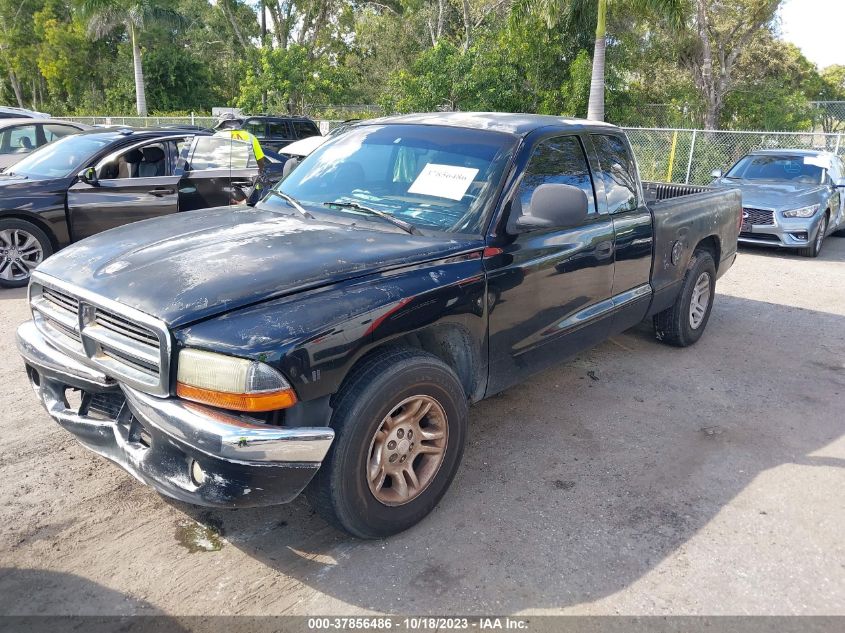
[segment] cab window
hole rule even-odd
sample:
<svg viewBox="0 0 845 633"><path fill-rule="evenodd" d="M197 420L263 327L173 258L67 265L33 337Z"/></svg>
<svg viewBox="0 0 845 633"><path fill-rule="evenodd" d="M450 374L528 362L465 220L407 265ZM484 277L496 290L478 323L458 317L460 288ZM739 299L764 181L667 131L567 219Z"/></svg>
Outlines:
<svg viewBox="0 0 845 633"><path fill-rule="evenodd" d="M563 184L577 187L583 190L588 200L588 213L592 214L596 213L595 196L587 160L579 139L575 136L560 136L543 141L535 149L524 174L519 190L519 199L523 214L530 214L530 200L535 189L543 184Z"/></svg>
<svg viewBox="0 0 845 633"><path fill-rule="evenodd" d="M604 184L609 214L634 210L638 208L637 179L636 167L626 144L622 138L612 135L601 135L597 134L591 136L600 165L599 174Z"/></svg>

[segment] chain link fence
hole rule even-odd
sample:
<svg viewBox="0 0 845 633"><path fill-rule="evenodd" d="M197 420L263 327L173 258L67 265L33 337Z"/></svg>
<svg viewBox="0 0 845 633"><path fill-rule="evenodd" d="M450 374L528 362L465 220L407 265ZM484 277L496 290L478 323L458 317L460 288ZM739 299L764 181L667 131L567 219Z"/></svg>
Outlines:
<svg viewBox="0 0 845 633"><path fill-rule="evenodd" d="M712 131L692 129L648 128L624 128L634 150L644 180L671 182L703 185L711 181L711 172L715 169L725 170L750 151L764 149L792 148L826 150L845 157L845 133L798 132ZM142 127L182 126L189 125L210 128L216 123L215 117L125 117L70 117L66 119L91 125ZM323 135L341 122L334 120L317 120Z"/></svg>
<svg viewBox="0 0 845 633"><path fill-rule="evenodd" d="M625 128L638 162L642 178L648 180L704 185L712 181L711 172L715 169L726 170L747 153L760 149L811 149L828 151L845 157L845 133L785 132L718 131L650 128Z"/></svg>

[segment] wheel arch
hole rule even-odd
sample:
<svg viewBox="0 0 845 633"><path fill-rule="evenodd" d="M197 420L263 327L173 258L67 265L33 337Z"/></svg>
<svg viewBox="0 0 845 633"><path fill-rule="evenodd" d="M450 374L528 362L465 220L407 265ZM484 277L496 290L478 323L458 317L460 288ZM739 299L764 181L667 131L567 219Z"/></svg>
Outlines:
<svg viewBox="0 0 845 633"><path fill-rule="evenodd" d="M390 348L401 348L418 350L429 353L441 360L455 372L469 401L481 400L486 383L485 365L482 361L482 353L469 330L459 323L446 322L436 324L387 340L380 341L356 359L347 372L336 393L340 392L357 370L373 356L381 353Z"/></svg>
<svg viewBox="0 0 845 633"><path fill-rule="evenodd" d="M49 224L39 217L34 215L30 215L19 211L0 211L0 221L10 219L25 221L34 225L44 232L47 236L51 243L52 249L54 253L59 250L60 246L56 236Z"/></svg>
<svg viewBox="0 0 845 633"><path fill-rule="evenodd" d="M721 259L721 243L719 237L715 235L710 235L700 240L693 249L693 253L697 250L704 250L710 253L714 261L717 273L718 275Z"/></svg>

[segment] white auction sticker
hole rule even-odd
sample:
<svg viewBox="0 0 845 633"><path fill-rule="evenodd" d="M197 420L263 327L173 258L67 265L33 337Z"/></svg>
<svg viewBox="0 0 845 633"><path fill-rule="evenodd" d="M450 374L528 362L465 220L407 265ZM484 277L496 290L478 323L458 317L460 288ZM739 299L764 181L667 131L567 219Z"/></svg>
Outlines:
<svg viewBox="0 0 845 633"><path fill-rule="evenodd" d="M804 156L804 164L809 165L816 166L825 169L829 169L830 165L830 161L826 157L816 156Z"/></svg>
<svg viewBox="0 0 845 633"><path fill-rule="evenodd" d="M408 189L409 193L420 194L456 200L461 200L472 183L479 170L474 168L428 163Z"/></svg>

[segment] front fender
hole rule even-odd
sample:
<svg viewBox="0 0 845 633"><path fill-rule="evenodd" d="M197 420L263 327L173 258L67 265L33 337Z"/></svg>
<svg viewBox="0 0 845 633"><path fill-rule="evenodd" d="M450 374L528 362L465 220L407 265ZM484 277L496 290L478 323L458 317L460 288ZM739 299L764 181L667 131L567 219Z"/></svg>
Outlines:
<svg viewBox="0 0 845 633"><path fill-rule="evenodd" d="M465 334L462 339L473 348L470 354L486 366L486 282L478 252L340 283L247 307L176 331L177 348L192 347L259 360L277 368L290 380L301 401L307 401L335 393L356 361L375 347L445 325L460 327Z"/></svg>

